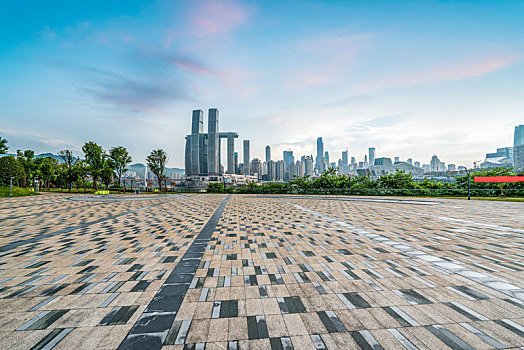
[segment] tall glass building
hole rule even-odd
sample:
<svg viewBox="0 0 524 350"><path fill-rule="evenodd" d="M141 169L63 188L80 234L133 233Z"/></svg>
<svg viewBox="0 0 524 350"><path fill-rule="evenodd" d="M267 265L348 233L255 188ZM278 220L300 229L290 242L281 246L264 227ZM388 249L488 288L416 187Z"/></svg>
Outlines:
<svg viewBox="0 0 524 350"><path fill-rule="evenodd" d="M191 134L186 136L185 159L185 170L186 176L194 176L219 175L223 173L223 168L221 164L221 139L227 139L227 173L235 173L234 152L234 139L238 138L238 134L234 132L219 132L219 112L217 108L213 108L208 110L208 132L204 134L204 111L195 109L192 113Z"/></svg>
<svg viewBox="0 0 524 350"><path fill-rule="evenodd" d="M243 143L243 161L244 159L243 165L243 169L244 175L249 175L251 174L250 163L250 140L244 140Z"/></svg>
<svg viewBox="0 0 524 350"><path fill-rule="evenodd" d="M320 138L317 138L317 155L315 161L315 168L317 168L321 173L324 169L324 147L322 137L318 137Z"/></svg>
<svg viewBox="0 0 524 350"><path fill-rule="evenodd" d="M524 171L524 125L515 126L513 155L514 157L514 167L517 172Z"/></svg>

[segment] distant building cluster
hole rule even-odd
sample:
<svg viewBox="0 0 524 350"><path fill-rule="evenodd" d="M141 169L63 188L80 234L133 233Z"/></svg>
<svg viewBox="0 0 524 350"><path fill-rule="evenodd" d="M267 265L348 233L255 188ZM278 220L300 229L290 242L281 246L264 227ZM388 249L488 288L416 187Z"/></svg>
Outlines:
<svg viewBox="0 0 524 350"><path fill-rule="evenodd" d="M338 162L330 161L330 153L325 149L322 137L318 137L316 143L316 156L310 155L303 155L297 160L292 150L284 150L282 160L273 159L271 146L267 145L265 149L265 159L251 158L251 146L249 138L242 141L242 158L235 150L235 140L239 135L235 132L219 132L219 111L214 108L208 110L208 130L204 133L204 111L195 109L192 113L191 134L186 136L185 159L186 179L200 181L220 181L236 183L245 183L251 181L262 181L283 182L298 177L317 176L330 167L335 168L339 174L352 175L359 175L363 174L376 177L401 171L412 174L415 178L436 177L464 172L466 167L453 164L447 164L439 159L438 155L433 155L428 164L423 164L408 157L404 162L398 155L392 159L387 157L377 157L375 147L370 147L367 154L363 156L363 160L357 161L357 157L349 155L349 150L343 151ZM484 162L474 162L474 167L486 168L498 166L515 166L518 172L524 170L524 125L515 126L514 147L497 148L497 152L487 154ZM227 155L225 170L222 164L221 157L222 139L226 139Z"/></svg>
<svg viewBox="0 0 524 350"><path fill-rule="evenodd" d="M505 147L497 148L496 152L486 154L485 160L480 165L481 168L508 167L514 167L517 172L524 171L524 125L515 126L514 135L514 142L513 147Z"/></svg>

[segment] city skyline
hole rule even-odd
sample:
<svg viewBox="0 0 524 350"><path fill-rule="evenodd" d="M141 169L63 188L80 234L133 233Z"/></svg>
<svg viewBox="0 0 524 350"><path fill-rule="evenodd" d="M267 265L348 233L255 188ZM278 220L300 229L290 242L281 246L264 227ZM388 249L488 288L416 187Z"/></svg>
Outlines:
<svg viewBox="0 0 524 350"><path fill-rule="evenodd" d="M436 154L432 155L429 164L409 157L405 159L398 156L385 156L377 157L375 147L369 147L362 161L351 155L351 163L348 149L341 152L341 157L337 159L336 154L330 158L329 151L324 148L324 141L322 137L318 137L316 141L316 156L304 154L295 158L294 151L290 149L282 151L282 159L271 157L271 144L264 147L265 155L264 161L251 155L250 139L242 139L242 163L237 162L239 158L234 146L234 139L240 136L235 132L221 132L219 126L219 110L211 107L208 111L208 127L205 131L204 111L200 109L192 110L191 125L191 135L186 135L185 158L186 178L201 181L208 179L219 179L222 174L255 176L252 180L275 181L285 181L296 177L317 176L329 168L336 169L338 174L349 175L363 175L378 176L401 171L417 176L423 176L435 174L464 172L469 168L463 164L447 163L439 158ZM486 153L484 160L473 161L473 168L513 167L518 171L524 168L524 125L516 125L514 131L514 147L499 147L496 152ZM221 164L224 151L227 155L227 169ZM227 149L223 150L221 138L227 139Z"/></svg>
<svg viewBox="0 0 524 350"><path fill-rule="evenodd" d="M488 152L513 145L513 128L524 121L524 90L520 78L524 72L524 29L520 22L524 9L520 1L436 2L335 2L287 2L197 1L189 3L117 1L102 6L102 2L74 3L57 1L52 3L30 3L31 11L24 2L5 3L0 14L4 29L0 34L0 136L8 139L11 154L18 149L34 149L38 154L72 148L79 156L84 141L91 140L107 148L115 144L126 145L136 161L143 162L151 149L164 148L170 157L168 166L184 168L184 137L191 128L187 116L195 108L220 108L220 129L237 131L241 139L250 139L251 158L265 159L264 147L270 144L276 160L287 150L292 150L295 156L316 154L315 141L320 136L335 162L349 148L349 156L361 162L371 146L377 149L377 157L411 158L427 164L434 153L447 162L471 166ZM243 154L239 141L235 151Z"/></svg>

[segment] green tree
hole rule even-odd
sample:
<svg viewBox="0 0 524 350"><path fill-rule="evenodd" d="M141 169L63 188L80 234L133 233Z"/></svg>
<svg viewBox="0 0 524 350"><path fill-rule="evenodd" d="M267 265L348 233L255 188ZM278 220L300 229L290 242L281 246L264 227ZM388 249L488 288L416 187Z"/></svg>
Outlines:
<svg viewBox="0 0 524 350"><path fill-rule="evenodd" d="M78 174L75 168L75 165L78 159L73 156L73 152L70 150L62 150L58 152L59 157L61 158L63 162L58 172L58 176L62 183L65 183L70 193L72 185L72 182L76 181L78 177Z"/></svg>
<svg viewBox="0 0 524 350"><path fill-rule="evenodd" d="M477 169L471 172L470 179L470 185L472 190L479 190L478 193L482 195L496 195L500 194L504 196L507 194L516 195L522 195L524 191L524 183L506 183L474 182L475 177L514 176L518 175L512 168L502 167L497 167L490 169ZM456 179L458 187L463 189L467 188L467 182L468 174L462 176L458 176Z"/></svg>
<svg viewBox="0 0 524 350"><path fill-rule="evenodd" d="M6 154L8 150L7 142L8 143L7 139L0 137L0 154Z"/></svg>
<svg viewBox="0 0 524 350"><path fill-rule="evenodd" d="M150 170L154 173L158 180L159 186L160 191L162 191L162 182L165 178L165 168L167 161L167 155L164 150L160 149L156 150L153 150L147 158L147 164Z"/></svg>
<svg viewBox="0 0 524 350"><path fill-rule="evenodd" d="M104 162L104 166L100 172L100 176L101 180L106 186L107 188L113 182L114 176L114 169L112 165L114 165L108 160L110 159L106 159Z"/></svg>
<svg viewBox="0 0 524 350"><path fill-rule="evenodd" d="M95 189L96 190L98 189L97 182L105 165L105 154L101 146L91 141L84 144L82 150L85 154L86 161L89 166L89 171L92 178Z"/></svg>
<svg viewBox="0 0 524 350"><path fill-rule="evenodd" d="M391 189L411 189L415 188L415 184L412 177L411 173L407 174L405 171L396 169L398 170L392 174L383 175L378 178L378 186L382 188Z"/></svg>
<svg viewBox="0 0 524 350"><path fill-rule="evenodd" d="M23 166L12 156L5 156L0 158L0 182L5 183L6 185L10 183L10 178L12 177L14 182L19 182L24 180L26 175Z"/></svg>
<svg viewBox="0 0 524 350"><path fill-rule="evenodd" d="M35 159L35 163L37 164L39 174L39 178L43 181L46 186L48 192L50 187L50 183L55 180L59 169L59 165L57 160L53 158L48 156L49 157Z"/></svg>
<svg viewBox="0 0 524 350"><path fill-rule="evenodd" d="M112 167L115 171L117 175L118 179L118 184L121 185L121 180L122 176L127 170L127 166L132 162L132 158L129 154L126 148L122 146L117 146L119 147L114 147L109 150L109 159Z"/></svg>
<svg viewBox="0 0 524 350"><path fill-rule="evenodd" d="M35 174L37 167L34 161L34 151L30 150L26 150L22 152L21 150L17 150L17 161L23 166L25 173L26 177L22 181L24 185L30 184L37 174Z"/></svg>
<svg viewBox="0 0 524 350"><path fill-rule="evenodd" d="M82 181L83 187L85 193L87 186L87 179L89 172L89 167L86 161L84 160L78 160L75 164L78 176Z"/></svg>

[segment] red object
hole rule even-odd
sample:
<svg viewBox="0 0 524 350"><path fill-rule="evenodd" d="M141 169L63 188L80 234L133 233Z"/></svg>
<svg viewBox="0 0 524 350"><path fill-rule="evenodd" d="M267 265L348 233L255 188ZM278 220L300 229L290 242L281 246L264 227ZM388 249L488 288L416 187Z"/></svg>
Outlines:
<svg viewBox="0 0 524 350"><path fill-rule="evenodd" d="M474 177L474 182L524 182L524 176L495 176L493 177Z"/></svg>

